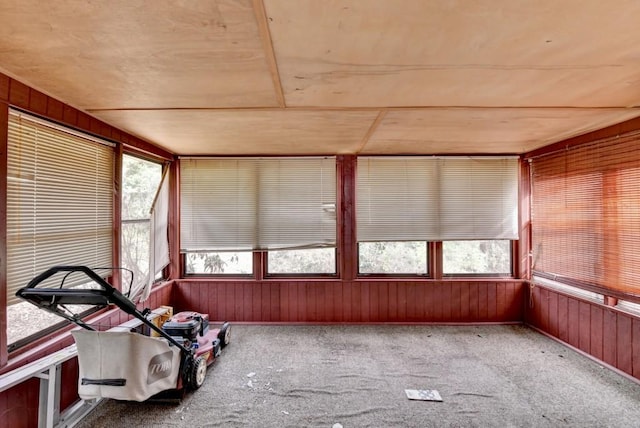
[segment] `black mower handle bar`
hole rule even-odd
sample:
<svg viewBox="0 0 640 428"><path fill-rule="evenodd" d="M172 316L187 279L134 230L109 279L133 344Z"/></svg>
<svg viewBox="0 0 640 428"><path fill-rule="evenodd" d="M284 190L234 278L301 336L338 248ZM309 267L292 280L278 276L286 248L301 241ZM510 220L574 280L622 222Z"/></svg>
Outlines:
<svg viewBox="0 0 640 428"><path fill-rule="evenodd" d="M75 265L71 266L55 266L50 268L32 279L25 288L37 288L37 285L54 275L60 272L66 272L70 273L77 272L82 272L102 287L104 291L103 293L109 301L115 304L128 314L135 315L137 311L136 305L119 291L113 287L91 269L88 266Z"/></svg>

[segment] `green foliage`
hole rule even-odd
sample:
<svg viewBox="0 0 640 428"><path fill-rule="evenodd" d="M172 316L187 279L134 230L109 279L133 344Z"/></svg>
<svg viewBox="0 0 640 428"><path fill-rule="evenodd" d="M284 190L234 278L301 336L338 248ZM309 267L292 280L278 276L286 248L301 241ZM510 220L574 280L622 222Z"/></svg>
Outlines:
<svg viewBox="0 0 640 428"><path fill-rule="evenodd" d="M224 273L224 269L227 264L220 256L218 253L197 253L193 254L190 254L187 260L188 265L187 272L192 273L200 270L197 266L199 260L203 266L201 270L207 273Z"/></svg>
<svg viewBox="0 0 640 428"><path fill-rule="evenodd" d="M279 251L270 251L268 254L268 272L275 274L279 273L320 274L332 274L336 273L335 253L335 248L323 248L321 249L287 250Z"/></svg>
<svg viewBox="0 0 640 428"><path fill-rule="evenodd" d="M414 241L410 242L381 242L359 243L359 272L363 274L372 274L376 273L387 274L427 274L427 255L426 242L422 241Z"/></svg>
<svg viewBox="0 0 640 428"><path fill-rule="evenodd" d="M511 252L510 241L506 240L486 240L482 241L449 241L443 242L443 272L446 274L471 274L478 273L507 274L511 273Z"/></svg>
<svg viewBox="0 0 640 428"><path fill-rule="evenodd" d="M162 166L158 163L146 161L132 156L123 155L122 182L122 220L149 219L149 212L158 188L162 175Z"/></svg>
<svg viewBox="0 0 640 428"><path fill-rule="evenodd" d="M186 257L186 273L191 274L209 273L247 274L251 274L253 270L253 257L251 252L211 252L209 253L188 253Z"/></svg>
<svg viewBox="0 0 640 428"><path fill-rule="evenodd" d="M139 158L125 155L123 159L122 186L122 216L123 222L121 231L121 267L127 268L133 272L133 286L140 285L147 280L149 259L150 225L150 210L162 176L162 166L156 163L143 160ZM126 293L129 280L127 275L123 273L123 281ZM137 220L129 223L128 220Z"/></svg>

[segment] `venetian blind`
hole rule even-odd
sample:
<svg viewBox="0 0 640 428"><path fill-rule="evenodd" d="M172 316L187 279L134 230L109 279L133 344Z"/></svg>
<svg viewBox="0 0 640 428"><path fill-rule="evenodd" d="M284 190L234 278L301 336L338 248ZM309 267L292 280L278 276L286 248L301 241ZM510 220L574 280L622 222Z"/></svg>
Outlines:
<svg viewBox="0 0 640 428"><path fill-rule="evenodd" d="M533 269L537 272L553 275L558 279L636 295L640 295L640 179L640 134L636 133L610 139L593 142L546 155L532 160L532 225Z"/></svg>
<svg viewBox="0 0 640 428"><path fill-rule="evenodd" d="M336 241L336 169L335 158L229 158L219 159L183 158L180 163L181 225L181 249L186 252L199 251L232 251L332 247Z"/></svg>
<svg viewBox="0 0 640 428"><path fill-rule="evenodd" d="M409 241L420 240L433 241L487 239L518 239L517 219L518 195L518 164L516 158L469 158L363 157L358 159L356 190L357 234L358 242L377 241Z"/></svg>
<svg viewBox="0 0 640 428"><path fill-rule="evenodd" d="M8 304L19 303L14 293L29 282L32 278L54 265L85 265L91 267L107 267L112 265L114 151L111 147L79 134L67 132L62 128L49 126L44 122L17 112L11 112L8 125L7 218L7 282ZM75 282L71 276L65 283L70 286Z"/></svg>

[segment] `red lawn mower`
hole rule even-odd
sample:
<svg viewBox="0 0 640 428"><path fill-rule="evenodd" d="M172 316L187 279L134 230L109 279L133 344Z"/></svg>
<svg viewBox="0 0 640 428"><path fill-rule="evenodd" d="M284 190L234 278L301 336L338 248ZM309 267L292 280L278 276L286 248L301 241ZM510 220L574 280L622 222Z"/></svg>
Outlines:
<svg viewBox="0 0 640 428"><path fill-rule="evenodd" d="M230 342L230 324L226 322L219 328L210 328L208 315L190 311L176 313L160 327L149 320L150 310L139 311L131 300L110 285L93 270L85 266L57 266L49 269L31 280L27 286L17 291L16 295L40 308L59 315L83 328L71 331L78 349L79 375L78 392L81 399L108 398L141 401L170 390L197 389L203 384L208 367ZM75 309L75 305L104 307L113 304L142 322L148 332L154 331L157 337L121 328L99 331L85 322ZM57 286L51 286L55 275L63 275ZM67 279L73 275L73 281Z"/></svg>

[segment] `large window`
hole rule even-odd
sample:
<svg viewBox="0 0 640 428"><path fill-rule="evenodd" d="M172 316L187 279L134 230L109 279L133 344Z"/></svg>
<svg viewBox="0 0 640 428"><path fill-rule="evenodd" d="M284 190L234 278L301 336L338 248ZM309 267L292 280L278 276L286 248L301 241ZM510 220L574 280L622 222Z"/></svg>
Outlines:
<svg viewBox="0 0 640 428"><path fill-rule="evenodd" d="M131 283L132 298L149 280L151 209L157 194L162 174L162 165L129 155L124 155L122 169L122 213L121 244L121 267L128 269L123 274L123 290L126 294Z"/></svg>
<svg viewBox="0 0 640 428"><path fill-rule="evenodd" d="M84 265L94 268L113 266L112 254L113 184L114 152L112 147L82 134L50 124L18 112L12 111L9 118L7 161L8 165L7 178L7 327L9 350L31 337L60 322L61 318L47 313L17 298L14 293L37 275L54 265ZM112 274L109 269L99 272L106 277ZM70 277L67 286L73 286L74 280Z"/></svg>
<svg viewBox="0 0 640 428"><path fill-rule="evenodd" d="M335 259L336 231L336 169L335 158L184 158L180 160L181 224L181 251L186 254L186 273L245 273L253 265L241 257L242 252L269 251L269 273L324 273L329 269L335 274L335 262L328 268L322 263L306 263L308 270L301 272L295 261L310 260L307 251L313 249L328 249Z"/></svg>
<svg viewBox="0 0 640 428"><path fill-rule="evenodd" d="M359 270L360 274L387 273L403 273L426 274L427 263L420 262L422 255L418 250L426 252L427 242L443 242L444 273L457 274L483 273L511 274L510 249L500 253L504 245L499 243L517 239L518 160L514 158L478 157L444 157L440 158L410 157L364 157L358 159L356 183L357 237L359 244ZM497 265L494 258L507 256L509 266ZM475 260L473 264L456 262L460 258ZM462 244L458 241L478 241L480 244ZM482 263L478 260L482 253L486 257Z"/></svg>
<svg viewBox="0 0 640 428"><path fill-rule="evenodd" d="M532 230L533 268L536 274L552 276L555 280L596 289L602 293L612 292L625 295L640 295L640 154L640 135L630 134L606 140L597 141L541 156L532 160Z"/></svg>

